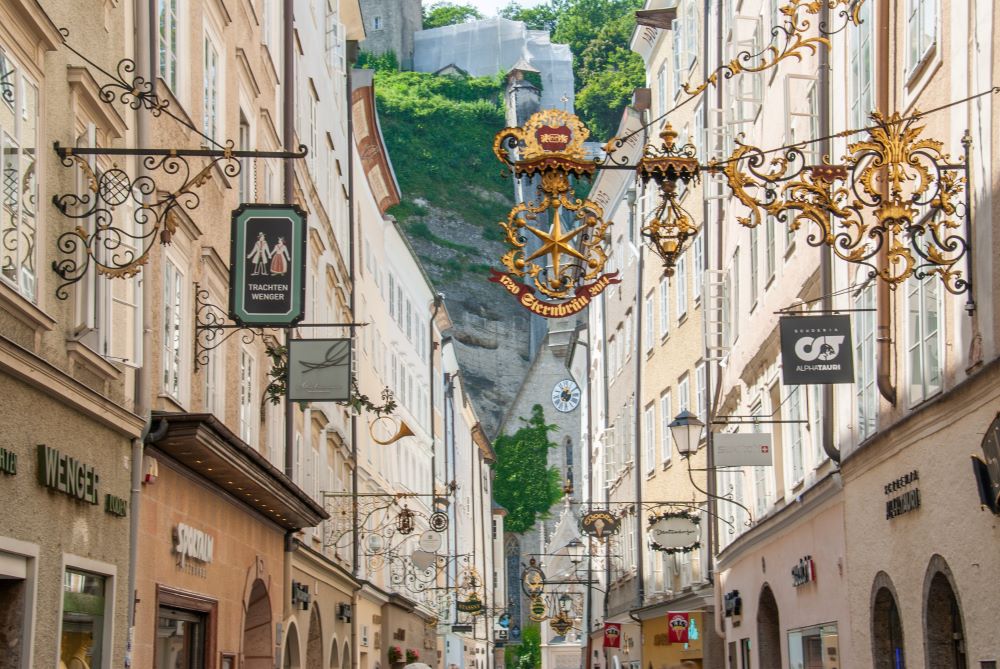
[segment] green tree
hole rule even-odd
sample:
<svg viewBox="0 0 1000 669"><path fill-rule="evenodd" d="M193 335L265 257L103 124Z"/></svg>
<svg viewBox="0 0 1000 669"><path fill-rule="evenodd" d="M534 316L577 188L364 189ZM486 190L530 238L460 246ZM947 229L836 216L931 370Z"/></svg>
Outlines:
<svg viewBox="0 0 1000 669"><path fill-rule="evenodd" d="M484 18L482 14L472 5L455 3L447 1L441 1L433 4L428 8L423 8L423 28L428 29L468 22Z"/></svg>
<svg viewBox="0 0 1000 669"><path fill-rule="evenodd" d="M505 664L512 669L541 669L541 635L539 626L536 624L526 625L522 633L522 642L515 646L508 646L505 652Z"/></svg>
<svg viewBox="0 0 1000 669"><path fill-rule="evenodd" d="M533 30L546 30L551 33L555 30L558 18L555 8L548 4L542 4L535 7L524 7L512 0L509 4L499 10L498 15L503 18L524 22L527 28Z"/></svg>
<svg viewBox="0 0 1000 669"><path fill-rule="evenodd" d="M541 404L532 406L532 416L526 420L522 418L523 426L512 435L500 435L493 444L496 452L494 495L496 501L508 511L504 524L506 530L515 533L525 532L532 527L537 519L547 517L549 510L562 496L559 473L556 468L548 466L548 451L557 446L549 440L549 433L557 429L554 425L546 424Z"/></svg>

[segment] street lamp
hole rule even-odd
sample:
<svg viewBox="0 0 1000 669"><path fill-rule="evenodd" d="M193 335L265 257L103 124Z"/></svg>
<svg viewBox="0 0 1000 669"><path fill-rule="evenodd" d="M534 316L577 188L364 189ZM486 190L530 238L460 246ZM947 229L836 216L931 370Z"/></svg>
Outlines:
<svg viewBox="0 0 1000 669"><path fill-rule="evenodd" d="M701 436L701 431L704 426L703 422L699 420L697 416L684 409L668 426L671 430L672 437L679 453L683 457L688 457L697 450Z"/></svg>
<svg viewBox="0 0 1000 669"><path fill-rule="evenodd" d="M564 614L568 614L572 607L572 599L569 595L564 593L564 594L560 596L558 601L560 609Z"/></svg>
<svg viewBox="0 0 1000 669"><path fill-rule="evenodd" d="M572 563L575 565L579 564L583 559L586 546L581 542L579 538L573 538L566 546L567 553Z"/></svg>

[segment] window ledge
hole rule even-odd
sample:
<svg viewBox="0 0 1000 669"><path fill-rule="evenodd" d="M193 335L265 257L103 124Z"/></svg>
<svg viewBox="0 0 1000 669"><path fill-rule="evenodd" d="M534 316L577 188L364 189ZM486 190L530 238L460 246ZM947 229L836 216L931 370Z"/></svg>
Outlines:
<svg viewBox="0 0 1000 669"><path fill-rule="evenodd" d="M662 462L661 468L664 472L665 471L671 468L673 464L672 458L671 460L667 460Z"/></svg>
<svg viewBox="0 0 1000 669"><path fill-rule="evenodd" d="M39 337L42 333L52 331L55 327L57 321L0 279L0 308L6 311L14 318L26 326L34 330L37 348Z"/></svg>
<svg viewBox="0 0 1000 669"><path fill-rule="evenodd" d="M796 244L794 240L787 245L785 250L784 257L786 261L789 259L796 249Z"/></svg>
<svg viewBox="0 0 1000 669"><path fill-rule="evenodd" d="M66 347L69 359L71 376L77 365L84 367L104 380L105 390L108 383L118 380L123 371L79 340L67 340Z"/></svg>

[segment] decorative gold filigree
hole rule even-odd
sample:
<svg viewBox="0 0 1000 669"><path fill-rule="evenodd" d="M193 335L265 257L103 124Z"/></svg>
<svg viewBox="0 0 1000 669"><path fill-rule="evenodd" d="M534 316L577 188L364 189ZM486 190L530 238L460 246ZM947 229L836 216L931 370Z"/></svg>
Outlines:
<svg viewBox="0 0 1000 669"><path fill-rule="evenodd" d="M693 85L689 82L682 85L684 92L690 96L698 95L709 87L717 85L720 78L729 79L744 72L757 73L773 68L784 60L792 59L801 61L805 55L815 55L819 48L830 48L829 35L840 31L849 24L860 25L860 10L865 0L825 0L825 5L832 10L843 7L838 13L846 21L838 30L830 31L821 23L816 34L807 36L812 24L807 15L818 15L824 4L824 0L791 0L778 10L786 19L784 23L774 26L771 31L771 42L759 52L742 51L727 63L720 66L699 84Z"/></svg>
<svg viewBox="0 0 1000 669"><path fill-rule="evenodd" d="M596 169L594 161L587 160L583 144L590 133L575 115L559 110L545 110L534 114L521 128L506 128L496 135L493 149L499 160L509 165L517 178L538 178L536 199L514 205L505 221L500 221L509 248L500 260L511 276L530 282L542 295L554 300L569 298L582 286L599 278L608 259L602 241L610 224L603 220L603 210L597 203L575 197L570 177L589 177Z"/></svg>
<svg viewBox="0 0 1000 669"><path fill-rule="evenodd" d="M681 147L676 146L677 133L668 122L659 135L662 141L661 146L647 145L637 167L637 177L645 184L652 180L660 190L660 199L651 219L640 230L648 245L663 261L665 276L673 276L676 263L698 230L691 215L681 206L678 196L678 181L688 184L699 180L699 167L695 149L691 143Z"/></svg>
<svg viewBox="0 0 1000 669"><path fill-rule="evenodd" d="M959 264L968 252L968 241L962 234L963 221L968 217L968 200L960 198L967 188L967 157L953 163L940 141L921 136L926 126L918 124L920 112L904 119L897 112L887 117L874 111L867 138L848 145L842 164L831 164L826 157L821 165L807 165L799 146L768 160L762 150L737 141L737 148L726 162L709 164L709 169L724 176L734 196L748 209L748 214L735 216L740 224L755 228L769 214L794 230L809 223L808 244L829 246L838 258L870 267L870 275L888 283L893 290L912 276L920 279L937 275L948 291L960 295L971 288ZM967 132L963 144L967 153L972 141Z"/></svg>

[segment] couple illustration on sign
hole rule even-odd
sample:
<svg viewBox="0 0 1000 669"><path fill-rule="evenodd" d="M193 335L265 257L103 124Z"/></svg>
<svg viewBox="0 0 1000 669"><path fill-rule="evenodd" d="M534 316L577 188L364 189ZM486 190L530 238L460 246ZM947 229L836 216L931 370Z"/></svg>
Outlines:
<svg viewBox="0 0 1000 669"><path fill-rule="evenodd" d="M287 273L290 260L289 252L284 243L283 237L279 237L277 242L272 249L268 244L264 232L260 232L254 245L247 257L254 265L251 275L282 275Z"/></svg>

